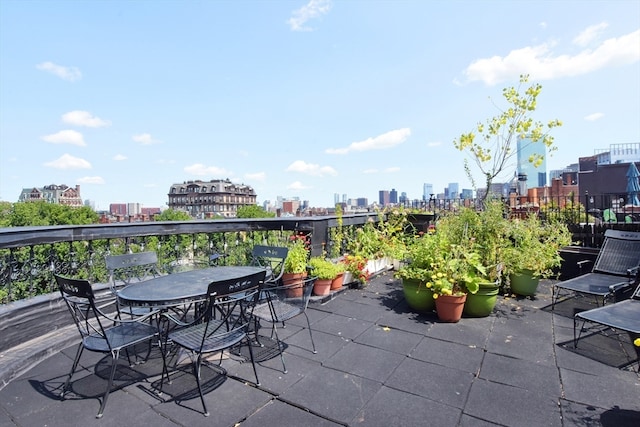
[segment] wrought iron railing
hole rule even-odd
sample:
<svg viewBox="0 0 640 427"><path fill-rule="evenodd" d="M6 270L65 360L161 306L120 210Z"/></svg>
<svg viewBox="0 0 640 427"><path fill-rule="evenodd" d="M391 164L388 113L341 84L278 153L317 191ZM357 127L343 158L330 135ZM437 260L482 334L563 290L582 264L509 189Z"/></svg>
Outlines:
<svg viewBox="0 0 640 427"><path fill-rule="evenodd" d="M224 254L215 263L240 265L248 263L251 249L256 244L284 245L293 233L305 234L310 244L311 255L320 255L331 244L329 230L337 225L337 217L293 217L285 218L209 220L79 225L30 227L13 227L0 229L0 302L5 303L45 293L54 291L53 272L86 278L94 282L106 283L107 273L104 260L106 255L151 250L158 252L160 268L165 272L169 272L209 263L212 254ZM343 216L343 223L347 239L355 226L360 226L370 220L379 221L378 214L359 214Z"/></svg>

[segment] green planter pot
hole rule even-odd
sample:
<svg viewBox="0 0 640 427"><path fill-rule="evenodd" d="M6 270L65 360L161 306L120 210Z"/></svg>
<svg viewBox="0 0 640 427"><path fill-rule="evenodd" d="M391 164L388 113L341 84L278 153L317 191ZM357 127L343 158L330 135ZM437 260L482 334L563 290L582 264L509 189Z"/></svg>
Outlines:
<svg viewBox="0 0 640 427"><path fill-rule="evenodd" d="M535 296L539 282L539 277L534 277L532 271L524 270L519 273L514 273L510 275L510 286L512 293L523 296Z"/></svg>
<svg viewBox="0 0 640 427"><path fill-rule="evenodd" d="M435 304L432 291L424 286L418 279L403 279L402 282L404 295L409 307L418 312L429 312L434 310Z"/></svg>
<svg viewBox="0 0 640 427"><path fill-rule="evenodd" d="M492 283L479 283L479 290L474 294L469 293L466 300L463 311L463 315L467 317L485 317L490 315L493 311L497 300L497 296L499 292L500 282L498 281Z"/></svg>

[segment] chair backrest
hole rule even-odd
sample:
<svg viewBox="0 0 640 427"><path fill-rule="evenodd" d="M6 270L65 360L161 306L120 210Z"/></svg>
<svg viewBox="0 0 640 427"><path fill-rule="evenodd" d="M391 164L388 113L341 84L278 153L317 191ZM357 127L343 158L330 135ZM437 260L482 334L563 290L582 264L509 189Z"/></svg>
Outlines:
<svg viewBox="0 0 640 427"><path fill-rule="evenodd" d="M204 318L206 323L201 338L200 350L202 351L208 339L214 337L218 341L224 341L226 336L233 336L240 332L246 334L252 321L252 315L260 290L265 278L265 270L240 279L233 279L209 283L208 288L209 298Z"/></svg>
<svg viewBox="0 0 640 427"><path fill-rule="evenodd" d="M82 338L92 335L99 339L101 338L108 342L102 320L105 318L95 304L95 296L90 282L84 279L74 279L54 274L55 279L61 294L70 312L76 326Z"/></svg>
<svg viewBox="0 0 640 427"><path fill-rule="evenodd" d="M109 285L114 293L118 285L127 285L131 283L145 280L150 278L159 276L157 252L150 251L148 252L143 252L119 255L109 255L105 257L105 261L109 276Z"/></svg>
<svg viewBox="0 0 640 427"><path fill-rule="evenodd" d="M271 315L275 321L281 322L286 321L306 311L316 279L316 277L305 277L307 278L295 279L281 286L264 288L267 295L268 303L271 307Z"/></svg>
<svg viewBox="0 0 640 427"><path fill-rule="evenodd" d="M631 232L619 230L606 230L603 245L598 254L593 268L593 272L624 276L628 275L628 270L636 267L640 265L640 232Z"/></svg>
<svg viewBox="0 0 640 427"><path fill-rule="evenodd" d="M288 253L288 248L272 246L257 245L252 248L252 265L263 267L267 269L267 273L265 281L271 283L278 282L281 278L284 272L284 263Z"/></svg>

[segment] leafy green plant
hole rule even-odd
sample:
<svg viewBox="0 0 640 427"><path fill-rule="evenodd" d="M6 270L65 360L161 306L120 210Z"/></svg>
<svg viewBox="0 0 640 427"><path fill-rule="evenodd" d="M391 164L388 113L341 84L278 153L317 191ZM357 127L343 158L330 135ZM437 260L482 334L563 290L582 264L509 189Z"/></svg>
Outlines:
<svg viewBox="0 0 640 427"><path fill-rule="evenodd" d="M304 235L292 235L288 246L289 250L284 263L284 273L289 273L300 274L306 272L309 258L309 251L307 241Z"/></svg>
<svg viewBox="0 0 640 427"><path fill-rule="evenodd" d="M339 273L341 268L332 262L323 257L312 257L309 261L309 265L311 269L311 274L319 279L334 279Z"/></svg>
<svg viewBox="0 0 640 427"><path fill-rule="evenodd" d="M505 273L510 274L528 270L532 271L534 276L542 278L551 277L554 268L560 266L562 260L558 250L571 244L571 234L566 224L558 221L543 222L536 214L532 214L523 219L515 218L510 221L507 236L508 245L504 249L502 256L505 267Z"/></svg>

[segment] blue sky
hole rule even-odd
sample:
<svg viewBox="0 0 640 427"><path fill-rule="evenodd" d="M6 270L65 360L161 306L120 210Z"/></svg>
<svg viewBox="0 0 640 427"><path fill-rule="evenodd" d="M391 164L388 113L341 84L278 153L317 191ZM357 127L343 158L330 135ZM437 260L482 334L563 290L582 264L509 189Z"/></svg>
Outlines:
<svg viewBox="0 0 640 427"><path fill-rule="evenodd" d="M339 0L207 1L30 1L0 0L0 200L16 201L22 189L54 184L80 185L82 198L94 201L98 209L107 209L110 203L138 202L147 207L165 207L170 185L189 180L226 178L255 187L259 202L297 196L315 206L332 206L334 193L377 200L378 190L395 190L420 199L423 183L432 183L438 193L451 181L471 189L463 168L464 154L455 149L451 141L499 112L502 88L515 85L524 72L543 87L534 117L543 121L558 118L565 124L552 132L558 149L547 161L548 169L559 169L614 143L640 142L640 1L343 1ZM504 179L509 180L515 168L515 159Z"/></svg>

